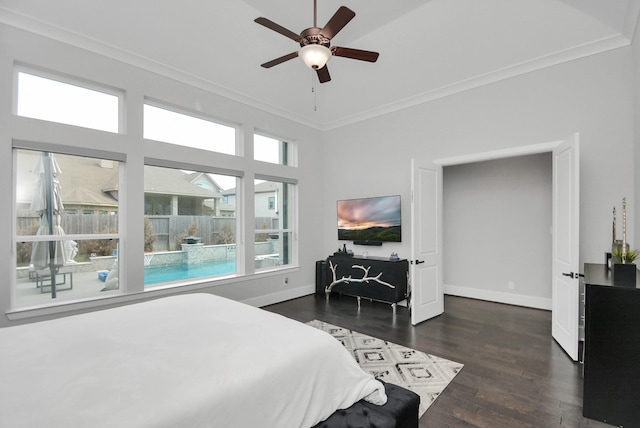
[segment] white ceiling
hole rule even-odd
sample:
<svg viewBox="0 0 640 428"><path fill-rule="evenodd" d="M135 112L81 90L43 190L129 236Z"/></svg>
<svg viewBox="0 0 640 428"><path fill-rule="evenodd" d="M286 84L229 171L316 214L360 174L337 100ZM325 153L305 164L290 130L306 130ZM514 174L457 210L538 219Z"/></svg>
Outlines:
<svg viewBox="0 0 640 428"><path fill-rule="evenodd" d="M295 42L252 21L261 15L297 33L313 25L313 0L145 0L88 1L84 0L0 0L0 21L135 64L320 129L330 129L431 100L523 73L629 44L635 30L640 9L640 0L318 0L318 26L322 28L339 6L344 5L356 12L356 16L332 41L332 45L377 51L381 54L376 64L335 57L328 64L333 81L317 85L317 92L312 93L314 74L298 58L265 70L259 64L297 50Z"/></svg>

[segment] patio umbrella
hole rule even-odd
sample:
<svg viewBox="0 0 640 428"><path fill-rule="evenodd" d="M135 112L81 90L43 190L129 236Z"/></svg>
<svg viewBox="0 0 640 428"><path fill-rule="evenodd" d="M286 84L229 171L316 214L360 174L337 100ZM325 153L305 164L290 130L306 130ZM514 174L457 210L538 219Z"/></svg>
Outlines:
<svg viewBox="0 0 640 428"><path fill-rule="evenodd" d="M36 191L30 208L39 214L39 226L36 235L64 235L64 231L60 225L60 215L63 208L58 177L61 173L60 167L52 154L45 152L39 159L34 172L38 176ZM31 261L36 271L49 268L52 298L56 298L56 274L59 267L67 263L69 259L64 240L56 241L40 241L34 242L31 257Z"/></svg>

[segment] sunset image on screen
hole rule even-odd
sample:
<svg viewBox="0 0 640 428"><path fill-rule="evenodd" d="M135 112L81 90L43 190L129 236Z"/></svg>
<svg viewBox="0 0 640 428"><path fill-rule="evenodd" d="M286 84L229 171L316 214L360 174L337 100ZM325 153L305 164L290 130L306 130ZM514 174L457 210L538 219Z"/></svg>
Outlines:
<svg viewBox="0 0 640 428"><path fill-rule="evenodd" d="M360 240L400 242L401 212L400 196L386 196L382 197L343 200L338 201L338 236L340 240Z"/></svg>

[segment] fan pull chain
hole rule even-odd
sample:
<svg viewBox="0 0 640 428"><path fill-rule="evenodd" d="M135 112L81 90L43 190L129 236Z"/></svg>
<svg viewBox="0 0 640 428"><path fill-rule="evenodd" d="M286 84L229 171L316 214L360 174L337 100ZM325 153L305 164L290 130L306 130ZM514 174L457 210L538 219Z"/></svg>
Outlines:
<svg viewBox="0 0 640 428"><path fill-rule="evenodd" d="M313 71L311 75L312 77L312 91L314 98L314 112L317 111L317 90L316 83L315 74Z"/></svg>

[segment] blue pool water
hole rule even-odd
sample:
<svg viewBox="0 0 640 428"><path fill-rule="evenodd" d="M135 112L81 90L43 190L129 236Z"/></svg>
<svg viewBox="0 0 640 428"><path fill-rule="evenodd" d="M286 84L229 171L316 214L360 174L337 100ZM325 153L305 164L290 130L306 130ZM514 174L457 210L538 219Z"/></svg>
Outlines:
<svg viewBox="0 0 640 428"><path fill-rule="evenodd" d="M190 265L185 264L177 265L144 267L144 283L149 284L172 281L184 279L211 276L235 272L236 268L235 258L226 260L218 260L200 264Z"/></svg>

